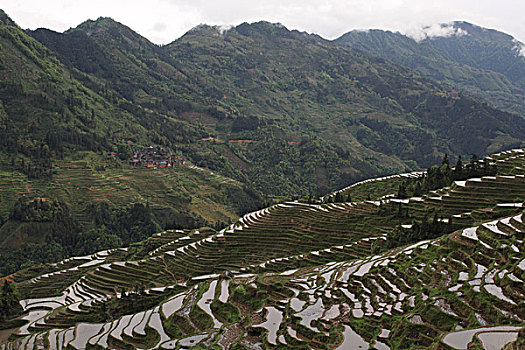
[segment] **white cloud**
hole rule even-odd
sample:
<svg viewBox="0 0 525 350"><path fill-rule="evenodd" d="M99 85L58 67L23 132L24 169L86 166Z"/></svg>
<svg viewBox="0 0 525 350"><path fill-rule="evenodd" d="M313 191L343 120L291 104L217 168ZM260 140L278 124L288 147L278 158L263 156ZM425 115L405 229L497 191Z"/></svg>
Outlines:
<svg viewBox="0 0 525 350"><path fill-rule="evenodd" d="M351 30L361 28L373 28L404 32L408 32L412 28L422 28L433 23L446 23L452 20L463 20L504 31L525 42L525 22L522 15L525 11L525 1L507 0L498 0L498 6L494 6L493 0L304 0L223 0L219 1L201 0L93 0L87 2L73 0L0 0L0 6L18 23L25 28L47 27L54 30L62 31L75 26L87 19L95 19L101 16L108 16L130 27L154 42L161 44L169 43L200 23L222 26L262 20L282 23L288 28L318 34L328 39L333 39ZM443 35L443 28L431 26L426 32L427 36Z"/></svg>
<svg viewBox="0 0 525 350"><path fill-rule="evenodd" d="M219 31L220 34L223 35L228 31L233 28L233 25L220 25L216 26Z"/></svg>
<svg viewBox="0 0 525 350"><path fill-rule="evenodd" d="M468 35L468 32L459 27L455 27L453 23L446 23L444 24L434 24L421 27L417 28L410 28L405 31L405 34L410 37L417 41L439 37L444 37L459 36Z"/></svg>
<svg viewBox="0 0 525 350"><path fill-rule="evenodd" d="M518 56L522 56L525 57L525 44L515 39L514 40L515 45L513 49L515 50Z"/></svg>

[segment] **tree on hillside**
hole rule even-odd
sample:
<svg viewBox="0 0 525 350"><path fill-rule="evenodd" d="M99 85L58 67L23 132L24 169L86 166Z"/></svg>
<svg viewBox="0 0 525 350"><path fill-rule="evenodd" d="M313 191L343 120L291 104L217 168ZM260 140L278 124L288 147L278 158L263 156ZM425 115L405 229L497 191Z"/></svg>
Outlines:
<svg viewBox="0 0 525 350"><path fill-rule="evenodd" d="M461 175L463 171L463 165L462 161L461 156L459 156L454 169L453 173L455 178L459 178Z"/></svg>
<svg viewBox="0 0 525 350"><path fill-rule="evenodd" d="M418 181L417 181L414 187L413 195L417 197L418 197L422 195L421 183Z"/></svg>
<svg viewBox="0 0 525 350"><path fill-rule="evenodd" d="M403 199L408 198L406 188L407 190L407 184L408 183L404 182L400 184L398 188L397 198Z"/></svg>
<svg viewBox="0 0 525 350"><path fill-rule="evenodd" d="M126 160L131 158L132 156L132 152L131 147L127 144L123 143L119 143L117 147L118 157L122 160Z"/></svg>
<svg viewBox="0 0 525 350"><path fill-rule="evenodd" d="M341 192L337 192L334 199L334 202L339 203L340 203L344 202L344 198Z"/></svg>
<svg viewBox="0 0 525 350"><path fill-rule="evenodd" d="M445 154L442 161L442 165L449 165L448 154Z"/></svg>
<svg viewBox="0 0 525 350"><path fill-rule="evenodd" d="M12 283L7 280L5 280L0 291L0 322L18 315L22 310L21 306L19 302L19 297L16 288L13 283Z"/></svg>

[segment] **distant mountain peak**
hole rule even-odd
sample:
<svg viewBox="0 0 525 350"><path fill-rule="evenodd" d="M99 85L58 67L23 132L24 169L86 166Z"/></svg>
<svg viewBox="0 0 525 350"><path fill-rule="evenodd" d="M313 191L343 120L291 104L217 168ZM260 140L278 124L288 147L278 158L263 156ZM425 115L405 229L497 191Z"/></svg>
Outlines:
<svg viewBox="0 0 525 350"><path fill-rule="evenodd" d="M233 29L244 28L256 29L260 30L283 29L289 31L283 24L279 23L273 23L266 21L260 21L251 23L245 22L240 24L236 26L230 25L210 25L202 23L197 25L189 30L187 33L201 33L218 32L223 34L229 30Z"/></svg>
<svg viewBox="0 0 525 350"><path fill-rule="evenodd" d="M421 27L416 30L408 31L404 34L380 30L352 31L341 36L335 42L375 56L382 57L415 70L426 77L459 87L469 94L483 98L509 112L525 115L525 110L522 98L522 92L525 87L525 45L510 35L494 29L485 28L465 21L456 21L447 23ZM501 95L493 93L500 90Z"/></svg>
<svg viewBox="0 0 525 350"><path fill-rule="evenodd" d="M263 21L253 22L251 23L245 22L237 26L238 27L249 26L249 27L258 29L263 30L263 29L270 30L274 30L276 29L281 30L290 31L286 26L279 22L272 22L261 20Z"/></svg>
<svg viewBox="0 0 525 350"><path fill-rule="evenodd" d="M265 38L298 38L298 36L304 37L305 36L318 39L318 35L305 32L300 32L296 30L289 30L287 27L280 23L274 23L266 21L259 21L251 23L245 22L236 26L226 25L217 25L199 24L188 31L182 38L210 37L212 36L217 37L225 35L232 31L247 37L258 38L260 39Z"/></svg>
<svg viewBox="0 0 525 350"><path fill-rule="evenodd" d="M187 33L192 34L206 34L223 35L228 31L235 27L232 25L210 25L202 23L201 23L190 29Z"/></svg>
<svg viewBox="0 0 525 350"><path fill-rule="evenodd" d="M80 24L75 28L70 29L69 31L74 31L79 30L85 32L89 36L99 33L106 33L110 32L114 34L117 33L132 37L139 37L140 35L127 26L109 17L100 17L95 20L88 20ZM147 39L141 37L142 39L147 40Z"/></svg>
<svg viewBox="0 0 525 350"><path fill-rule="evenodd" d="M464 21L452 21L445 23L439 23L410 28L402 32L398 31L393 32L388 30L378 29L355 29L343 35L336 41L346 37L365 36L371 36L382 37L387 36L392 38L395 37L399 40L406 38L413 40L418 44L427 41L442 39L448 39L453 40L458 39L462 40L463 37L469 37L473 39L485 42L499 42L514 46L514 51L521 56L525 56L524 44L508 34L494 29L487 28L471 23Z"/></svg>
<svg viewBox="0 0 525 350"><path fill-rule="evenodd" d="M83 23L91 23L100 26L122 26L124 25L110 17L105 17L101 16L94 20L88 20Z"/></svg>
<svg viewBox="0 0 525 350"><path fill-rule="evenodd" d="M0 25L13 26L19 27L18 26L1 8L0 10Z"/></svg>
<svg viewBox="0 0 525 350"><path fill-rule="evenodd" d="M109 40L117 40L114 44L118 43L118 45L124 44L128 47L142 47L146 46L151 47L156 46L144 37L127 26L109 17L100 17L95 20L88 20L82 23L75 28L70 29L66 33L78 32L79 31L84 33L88 36L112 38ZM120 40L124 38L126 39L124 41Z"/></svg>
<svg viewBox="0 0 525 350"><path fill-rule="evenodd" d="M97 32L102 32L110 28L126 27L120 23L109 17L100 17L95 20L88 20L82 23L75 28L83 31L89 36Z"/></svg>

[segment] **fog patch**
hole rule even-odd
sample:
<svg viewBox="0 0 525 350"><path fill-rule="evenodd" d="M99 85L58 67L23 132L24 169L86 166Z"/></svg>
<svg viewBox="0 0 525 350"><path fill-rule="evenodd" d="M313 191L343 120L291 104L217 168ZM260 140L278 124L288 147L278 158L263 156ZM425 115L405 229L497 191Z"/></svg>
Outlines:
<svg viewBox="0 0 525 350"><path fill-rule="evenodd" d="M454 23L442 23L440 24L436 24L424 26L418 28L408 29L405 34L409 37L419 42L427 39L431 39L439 37L444 37L446 38L454 36L462 36L470 34L465 30L455 26Z"/></svg>
<svg viewBox="0 0 525 350"><path fill-rule="evenodd" d="M525 44L515 39L513 39L513 41L515 45L513 48L513 52L514 50L518 56L520 56L525 57Z"/></svg>

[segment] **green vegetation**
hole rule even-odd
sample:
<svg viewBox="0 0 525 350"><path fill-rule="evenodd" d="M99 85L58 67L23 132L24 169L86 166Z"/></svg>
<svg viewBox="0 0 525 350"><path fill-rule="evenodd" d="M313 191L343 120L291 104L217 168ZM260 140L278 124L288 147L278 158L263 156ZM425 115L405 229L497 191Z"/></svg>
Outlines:
<svg viewBox="0 0 525 350"><path fill-rule="evenodd" d="M215 299L210 306L212 311L219 321L226 323L235 323L241 321L241 316L239 308L229 303L223 303Z"/></svg>
<svg viewBox="0 0 525 350"><path fill-rule="evenodd" d="M336 43L354 48L373 55L387 59L410 68L422 75L460 88L468 94L478 96L505 110L525 116L522 92L525 87L525 58L519 55L516 42L510 35L491 29L482 28L466 22L454 22L449 29L461 34L441 37L431 37L418 41L402 34L379 30L361 31L353 31L345 34L335 40Z"/></svg>
<svg viewBox="0 0 525 350"><path fill-rule="evenodd" d="M241 284L240 284L234 288L232 295L232 300L245 304L251 308L251 309L256 310L263 306L265 302L265 296L263 293L259 293L255 288Z"/></svg>
<svg viewBox="0 0 525 350"><path fill-rule="evenodd" d="M125 26L107 18L89 21L62 34L43 29L24 32L3 13L0 34L2 79L0 91L0 248L7 252L0 273L5 274L34 263L55 261L64 257L135 242L160 229L208 226L220 229L240 215L268 205L274 200L316 196L365 178L426 167L436 163L446 153L459 155L480 154L520 145L525 131L524 119L497 110L383 60L367 56L319 38L265 22L242 24L223 33L214 27L200 26L169 45L158 47ZM137 146L155 145L184 156L190 165L175 169L141 169L127 166L131 143ZM34 215L21 220L20 210ZM53 232L71 232L66 238ZM28 205L42 208L27 210Z"/></svg>
<svg viewBox="0 0 525 350"><path fill-rule="evenodd" d="M388 234L386 248L392 248L418 242L424 240L436 238L452 232L458 229L458 226L454 225L449 217L447 222L439 221L437 212L436 211L432 220L429 220L428 216L426 216L419 221L416 219L409 229L398 228Z"/></svg>
<svg viewBox="0 0 525 350"><path fill-rule="evenodd" d="M166 326L166 330L172 337L183 335L194 334L196 331L195 327L192 326L186 318L181 316L177 314L173 314L167 321L165 324Z"/></svg>
<svg viewBox="0 0 525 350"><path fill-rule="evenodd" d="M0 291L0 320L2 323L8 319L10 319L18 315L22 312L22 308L19 302L19 297L18 293L14 284L6 280L2 284ZM11 326L15 324L10 323Z"/></svg>
<svg viewBox="0 0 525 350"><path fill-rule="evenodd" d="M19 319L10 319L10 320L0 323L0 330L15 329L21 327L26 324L27 324L28 321L23 320Z"/></svg>
<svg viewBox="0 0 525 350"><path fill-rule="evenodd" d="M198 329L203 330L207 330L214 327L213 326L214 324L212 318L199 307L197 305L193 305L190 311L189 316L191 317L192 321L197 327Z"/></svg>
<svg viewBox="0 0 525 350"><path fill-rule="evenodd" d="M308 203L287 201L247 215L225 229L166 230L132 245L128 250L118 249L20 271L12 276L23 298L41 298L26 306L29 310L44 307L51 308L44 321L31 323L26 336L12 340L13 344L30 339L37 332L49 341L55 336L80 329L90 336L86 340L71 333L63 341L81 346L88 339L104 348L163 347L251 347L258 343L268 347L331 349L350 339L364 347L383 344L395 349L446 347L444 335L482 326L515 325L521 328L525 310L520 306L525 275L522 252L524 248L523 203L512 201L525 195L525 151L513 149L478 161L478 172L482 164L497 163L497 174L472 178L407 199L390 196L379 201ZM408 180L421 181L414 173L362 183L351 188L357 194L370 189L369 197L384 197L385 189L396 191L399 183ZM437 172L427 176L427 181L435 183ZM449 169L446 158L438 169ZM103 294L109 300L99 300ZM96 325L91 330L86 324Z"/></svg>

